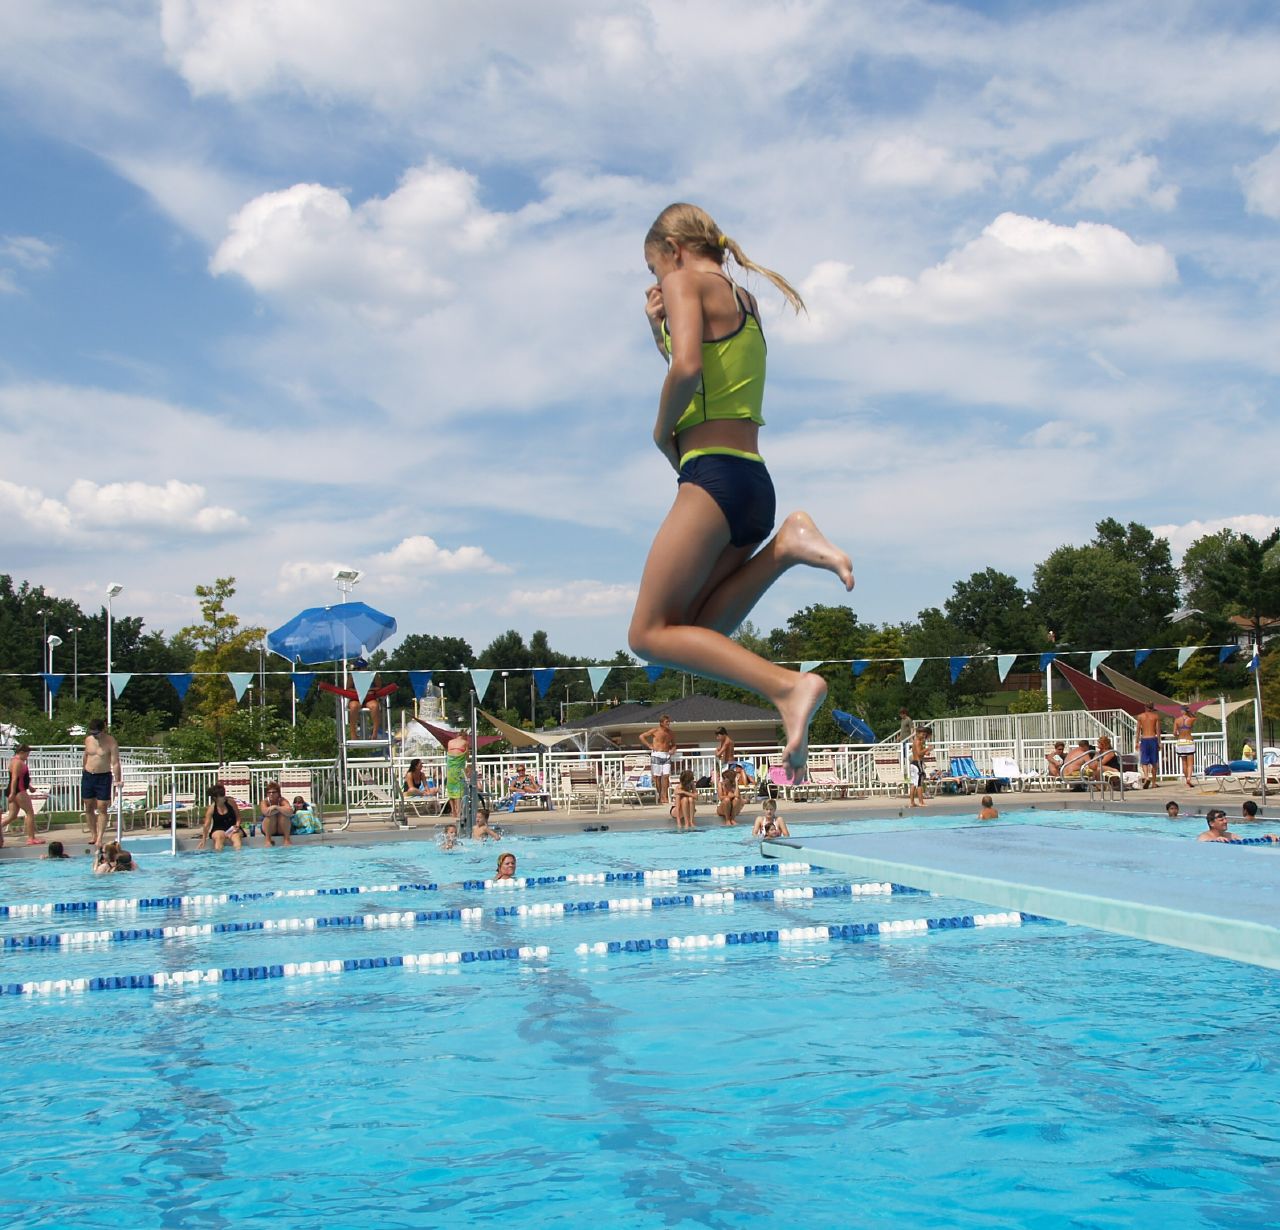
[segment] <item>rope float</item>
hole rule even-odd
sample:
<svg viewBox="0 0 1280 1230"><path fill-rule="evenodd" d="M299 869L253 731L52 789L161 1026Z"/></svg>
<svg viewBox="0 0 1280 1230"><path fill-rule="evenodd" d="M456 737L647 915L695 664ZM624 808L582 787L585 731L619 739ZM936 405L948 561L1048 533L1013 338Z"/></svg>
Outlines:
<svg viewBox="0 0 1280 1230"><path fill-rule="evenodd" d="M766 864L669 869L653 869L623 872L582 873L539 877L516 877L500 880L489 879L463 881L462 888L469 890L484 890L539 887L561 883L582 884L595 884L619 882L676 883L682 880L702 878L742 878L750 876L770 876L803 874L824 869L816 865L797 862L777 862Z"/></svg>
<svg viewBox="0 0 1280 1230"><path fill-rule="evenodd" d="M87 930L5 937L0 946L9 950L59 949L131 942L177 939L246 932L307 932L323 929L353 928L366 930L411 927L439 921L480 922L486 911L479 906L430 911L392 911L376 914L276 919L196 924L174 924L149 928ZM639 897L573 902L552 902L493 908L492 917L560 918L577 913L645 911L668 907L705 908L744 902L807 900L924 892L887 882L750 890L736 890L655 897Z"/></svg>

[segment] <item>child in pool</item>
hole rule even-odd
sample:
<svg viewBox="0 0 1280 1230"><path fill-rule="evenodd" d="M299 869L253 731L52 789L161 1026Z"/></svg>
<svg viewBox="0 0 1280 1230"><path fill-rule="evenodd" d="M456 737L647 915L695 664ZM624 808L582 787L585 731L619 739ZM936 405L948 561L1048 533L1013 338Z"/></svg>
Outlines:
<svg viewBox="0 0 1280 1230"><path fill-rule="evenodd" d="M702 208L679 202L662 211L643 241L645 261L657 281L647 292L646 313L656 343L670 364L661 392L653 439L679 477L676 499L654 540L644 570L629 633L630 647L645 660L747 687L775 705L785 730L784 762L793 781L804 779L810 721L826 697L827 685L818 674L788 671L755 655L730 637L764 592L788 569L800 563L833 571L848 592L854 584L850 558L825 539L807 513L791 512L771 539L776 507L772 483L758 450L765 376L765 349L756 298L736 285L725 269L727 259L768 279L798 312L804 304L783 277L751 261Z"/></svg>
<svg viewBox="0 0 1280 1230"><path fill-rule="evenodd" d="M777 801L771 798L766 798L762 803L762 814L754 821L752 837L763 838L789 837L791 832L783 819L777 815Z"/></svg>

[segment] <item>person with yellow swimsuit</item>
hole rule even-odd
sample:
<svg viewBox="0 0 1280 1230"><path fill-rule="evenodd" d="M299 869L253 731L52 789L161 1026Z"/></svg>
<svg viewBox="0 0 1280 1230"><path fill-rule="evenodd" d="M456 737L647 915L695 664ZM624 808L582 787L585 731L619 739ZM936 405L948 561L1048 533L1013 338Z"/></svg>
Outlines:
<svg viewBox="0 0 1280 1230"><path fill-rule="evenodd" d="M854 583L850 558L824 538L807 512L791 512L771 539L775 510L774 488L758 446L766 372L765 345L756 298L736 285L725 268L728 260L769 280L798 312L804 304L785 278L749 260L741 248L698 206L681 203L668 206L655 221L644 241L645 261L658 283L647 290L646 313L657 346L669 363L652 438L679 477L675 502L654 539L644 570L628 636L632 650L649 662L726 681L758 693L777 708L785 731L784 763L793 781L804 779L809 726L826 695L826 682L817 674L792 672L761 658L730 638L763 594L787 569L800 563L833 571L848 592Z"/></svg>

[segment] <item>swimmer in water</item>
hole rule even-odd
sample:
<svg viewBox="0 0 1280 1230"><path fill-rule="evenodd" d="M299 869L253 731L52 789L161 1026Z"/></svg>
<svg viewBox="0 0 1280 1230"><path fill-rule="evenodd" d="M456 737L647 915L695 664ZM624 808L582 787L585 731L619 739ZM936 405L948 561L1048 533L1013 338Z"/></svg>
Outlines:
<svg viewBox="0 0 1280 1230"><path fill-rule="evenodd" d="M727 259L770 280L798 313L805 305L785 278L753 262L701 207L680 203L663 210L643 241L645 262L657 281L647 292L646 313L656 344L669 363L653 433L655 444L679 476L676 500L656 536L646 562L629 633L630 648L647 661L732 683L761 695L777 709L785 731L784 766L793 782L805 779L810 721L826 698L827 683L815 673L789 671L754 654L730 637L769 587L789 568L801 564L833 571L847 592L854 586L851 560L823 536L807 512L791 512L771 539L776 509L772 482L758 449L765 379L765 346L756 298L736 285L726 270Z"/></svg>

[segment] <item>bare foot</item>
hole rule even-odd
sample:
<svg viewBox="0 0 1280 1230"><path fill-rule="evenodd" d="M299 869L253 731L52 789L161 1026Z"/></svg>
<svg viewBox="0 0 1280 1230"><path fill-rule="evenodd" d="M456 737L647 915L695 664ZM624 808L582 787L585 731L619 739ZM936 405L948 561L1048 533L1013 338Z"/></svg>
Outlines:
<svg viewBox="0 0 1280 1230"><path fill-rule="evenodd" d="M808 513L796 510L787 516L777 534L777 549L786 561L830 570L838 576L847 591L852 591L854 585L851 558L831 543L820 531Z"/></svg>
<svg viewBox="0 0 1280 1230"><path fill-rule="evenodd" d="M776 705L782 719L786 741L783 751L783 764L792 783L803 782L807 756L809 728L813 717L826 698L827 684L822 677L812 673L799 673L789 695Z"/></svg>

